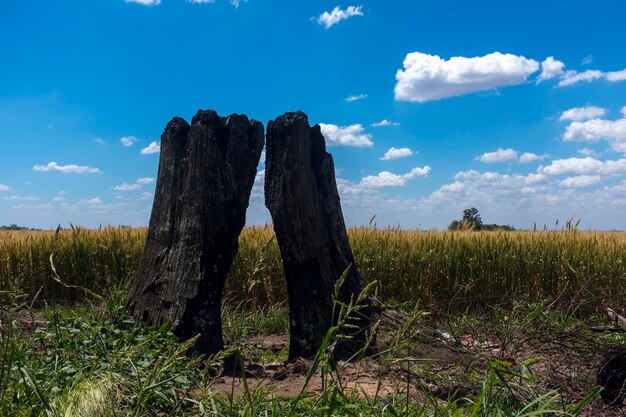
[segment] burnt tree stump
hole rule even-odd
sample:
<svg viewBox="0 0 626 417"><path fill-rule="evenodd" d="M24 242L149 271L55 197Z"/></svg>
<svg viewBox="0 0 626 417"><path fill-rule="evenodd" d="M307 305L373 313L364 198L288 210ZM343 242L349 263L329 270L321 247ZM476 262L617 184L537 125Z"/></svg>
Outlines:
<svg viewBox="0 0 626 417"><path fill-rule="evenodd" d="M335 283L350 266L345 280L339 292L339 301L349 303L352 297L355 301L365 286L355 265L347 235L336 184L333 157L326 151L324 138L318 125L310 127L307 116L302 112L287 113L268 123L266 137L265 203L270 212L281 254L288 289L290 328L290 342L289 359L314 356L318 350L324 337L337 318L333 316L333 300ZM355 346L364 341L364 333L360 332L351 339ZM361 329L366 328L369 322L367 314L356 323Z"/></svg>
<svg viewBox="0 0 626 417"><path fill-rule="evenodd" d="M245 215L264 141L264 131L261 123L236 114L220 118L215 111L200 111L193 117L191 125L180 118L174 118L167 126L161 138L161 150L158 177L146 245L125 306L135 319L156 326L170 321L174 334L185 340L200 334L194 349L202 353L213 354L223 349L222 326L220 313L222 291L225 280L238 249L238 237L245 223Z"/></svg>

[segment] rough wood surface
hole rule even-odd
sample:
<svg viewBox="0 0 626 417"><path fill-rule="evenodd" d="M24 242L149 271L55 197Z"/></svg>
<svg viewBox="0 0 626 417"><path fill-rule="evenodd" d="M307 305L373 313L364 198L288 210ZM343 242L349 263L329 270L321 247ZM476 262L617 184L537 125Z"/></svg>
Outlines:
<svg viewBox="0 0 626 417"><path fill-rule="evenodd" d="M289 359L314 356L327 332L333 323L333 296L335 284L347 268L351 265L339 295L340 300L347 303L358 296L365 286L354 262L347 235L335 179L335 172L332 156L326 152L324 138L318 125L310 127L307 116L301 112L287 113L268 123L267 136L265 187L265 201L273 219L274 227L281 253L289 295L290 339ZM366 323L362 319L358 324L363 327Z"/></svg>
<svg viewBox="0 0 626 417"><path fill-rule="evenodd" d="M161 152L155 196L146 244L126 305L135 319L153 325L171 322L174 333L185 340L201 333L195 347L198 351L211 354L223 349L222 329L220 311L223 285L238 247L238 237L245 223L245 215L264 141L263 125L242 115L219 117L215 111L200 111L193 117L191 125L180 118L174 118L167 126L161 138Z"/></svg>

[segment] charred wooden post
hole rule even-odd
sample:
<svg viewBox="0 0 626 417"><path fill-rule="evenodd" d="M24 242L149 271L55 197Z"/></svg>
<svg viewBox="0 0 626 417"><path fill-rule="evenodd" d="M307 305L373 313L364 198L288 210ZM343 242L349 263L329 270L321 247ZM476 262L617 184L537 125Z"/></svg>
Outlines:
<svg viewBox="0 0 626 417"><path fill-rule="evenodd" d="M215 111L199 111L193 118L191 125L180 118L174 118L167 126L161 138L161 153L154 201L145 248L126 305L136 320L157 326L170 321L174 333L184 340L200 334L195 349L203 353L212 354L223 349L222 328L220 312L223 285L238 247L238 237L245 223L245 215L264 141L264 131L261 123L236 114L220 118Z"/></svg>
<svg viewBox="0 0 626 417"><path fill-rule="evenodd" d="M339 294L339 300L346 303L356 299L364 287L364 283L355 265L347 235L336 184L333 157L325 150L325 141L318 124L310 128L307 117L302 111L285 114L268 123L267 129L265 189L265 203L271 214L284 268L288 288L290 325L290 345L289 358L308 357L315 355L325 335L336 319L333 315L333 299L335 284L351 264ZM360 328L367 327L368 317L357 321ZM353 335L358 339L363 339L363 332ZM362 340L352 340L357 346Z"/></svg>

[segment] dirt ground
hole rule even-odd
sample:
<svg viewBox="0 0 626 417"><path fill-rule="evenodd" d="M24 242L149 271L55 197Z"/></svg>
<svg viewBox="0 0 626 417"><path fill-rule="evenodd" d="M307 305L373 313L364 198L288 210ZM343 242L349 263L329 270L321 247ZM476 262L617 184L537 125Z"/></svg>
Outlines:
<svg viewBox="0 0 626 417"><path fill-rule="evenodd" d="M529 372L547 388L560 390L572 401L582 401L594 385L597 363L573 348L581 341L578 332L565 333L554 340L538 340L531 336L526 339L507 344L488 339L487 335L462 335L455 338L458 342L453 346L436 332L436 328L425 326L415 336L415 345L390 359L367 359L351 363L339 363L335 372L324 377L318 369L306 387L305 392L320 392L323 388L324 378L336 381L348 391L352 391L362 397L383 397L396 394L408 395L414 400L424 403L428 401L427 393L441 401L466 397L475 397L481 393L480 377L485 375L488 368L485 363L488 357L512 362L512 370L526 361L537 359L536 363L529 365ZM246 382L250 390L262 389L269 398L293 397L301 393L313 361L298 359L292 362L250 363L245 364ZM243 393L243 381L240 373L226 372L214 380L212 390L217 393L237 395ZM288 347L289 340L287 335L271 335L250 337L248 343L256 349L278 352ZM589 404L582 415L597 417L602 416L611 417L626 416L626 407L608 407L598 397ZM402 354L410 352L413 359L407 362ZM479 375L477 379L466 378L468 374Z"/></svg>

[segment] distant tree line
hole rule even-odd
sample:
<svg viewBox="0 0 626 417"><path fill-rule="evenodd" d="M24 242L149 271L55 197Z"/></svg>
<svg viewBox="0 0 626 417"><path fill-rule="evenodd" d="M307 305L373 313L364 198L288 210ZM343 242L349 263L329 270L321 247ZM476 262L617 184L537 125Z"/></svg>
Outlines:
<svg viewBox="0 0 626 417"><path fill-rule="evenodd" d="M26 227L15 225L17 224L12 224L8 226L4 225L0 226L0 230L18 231L29 230L40 230L38 229L34 229Z"/></svg>
<svg viewBox="0 0 626 417"><path fill-rule="evenodd" d="M493 231L497 230L510 231L516 230L513 226L509 225L488 224L484 224L477 208L473 207L463 210L463 218L459 220L454 220L449 224L448 229L452 231L456 230Z"/></svg>

